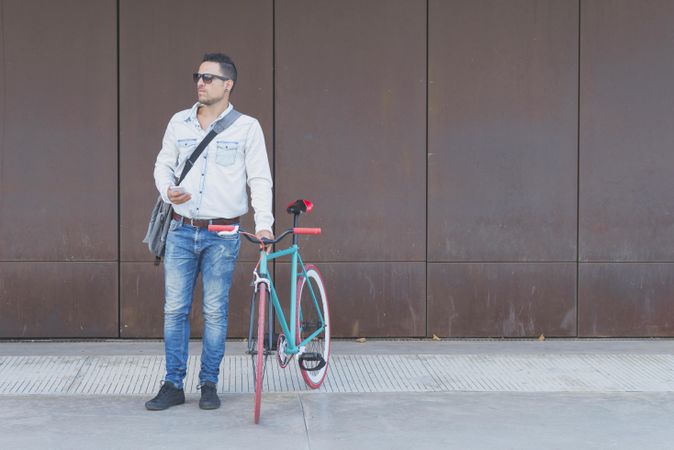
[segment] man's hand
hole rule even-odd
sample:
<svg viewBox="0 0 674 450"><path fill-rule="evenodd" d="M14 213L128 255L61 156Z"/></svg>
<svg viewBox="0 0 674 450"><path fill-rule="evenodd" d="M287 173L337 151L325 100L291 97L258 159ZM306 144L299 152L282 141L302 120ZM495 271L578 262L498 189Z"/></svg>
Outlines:
<svg viewBox="0 0 674 450"><path fill-rule="evenodd" d="M272 232L268 230L261 230L255 234L258 239L263 239L273 240L274 238L274 236Z"/></svg>
<svg viewBox="0 0 674 450"><path fill-rule="evenodd" d="M273 240L274 236L272 232L268 230L261 230L255 234L258 239L264 239ZM272 246L267 244L266 249L268 254L271 250Z"/></svg>
<svg viewBox="0 0 674 450"><path fill-rule="evenodd" d="M178 205L186 202L191 199L191 195L187 192L180 192L176 191L169 186L167 193L169 200L174 204Z"/></svg>

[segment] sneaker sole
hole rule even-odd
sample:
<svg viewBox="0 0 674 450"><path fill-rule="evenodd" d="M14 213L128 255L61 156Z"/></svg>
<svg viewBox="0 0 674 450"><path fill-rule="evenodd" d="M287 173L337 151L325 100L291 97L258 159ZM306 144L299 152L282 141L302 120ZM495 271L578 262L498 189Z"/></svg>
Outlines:
<svg viewBox="0 0 674 450"><path fill-rule="evenodd" d="M185 403L183 400L182 402L169 405L163 408L149 405L146 404L145 406L147 410L152 411L159 411L169 409L170 407L177 406L181 405Z"/></svg>
<svg viewBox="0 0 674 450"><path fill-rule="evenodd" d="M199 407L200 409L205 410L212 410L220 408L221 405L220 404L214 405L202 405L200 402Z"/></svg>

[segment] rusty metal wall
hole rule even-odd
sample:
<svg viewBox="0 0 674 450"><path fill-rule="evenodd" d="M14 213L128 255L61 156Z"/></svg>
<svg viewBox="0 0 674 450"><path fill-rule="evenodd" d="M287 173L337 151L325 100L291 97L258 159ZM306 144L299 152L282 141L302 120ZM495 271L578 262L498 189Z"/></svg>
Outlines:
<svg viewBox="0 0 674 450"><path fill-rule="evenodd" d="M0 0L0 286L0 338L93 337L161 338L163 268L155 266L141 241L156 193L152 178L153 164L169 117L196 101L190 76L205 51L225 51L236 60L240 78L231 102L261 121L274 173L277 232L290 224L285 205L296 198L308 198L316 203L315 212L302 218L302 225L323 227L323 236L302 238L305 261L318 263L327 281L335 336L413 337L434 335L455 337L600 336L673 336L671 291L674 283L674 202L672 192L674 94L669 86L674 76L674 3L660 0L463 0L281 1L75 0ZM248 281L256 256L252 246L244 245L231 296L229 336L244 336L247 327ZM201 335L200 292L196 292L191 335ZM280 292L286 294L288 264L280 261L275 268Z"/></svg>
<svg viewBox="0 0 674 450"><path fill-rule="evenodd" d="M196 89L190 75L198 69L205 52L226 51L236 63L238 72L237 86L230 99L237 109L258 119L264 131L270 160L273 162L273 0L253 1L242 0L222 2L206 0L188 2L177 0L121 0L119 13L120 63L120 235L121 242L120 337L161 337L163 321L163 267L153 265L153 258L141 243L146 229L149 210L157 196L152 175L155 160L161 144L161 138L172 115L180 110L190 108L196 101ZM242 243L241 262L231 294L229 335L242 336L247 328L247 321L236 319L247 313L248 281L252 267L244 274L240 269L256 259L255 249ZM201 336L202 329L200 290L195 296L191 331L193 337ZM241 225L252 228L252 214Z"/></svg>
<svg viewBox="0 0 674 450"><path fill-rule="evenodd" d="M303 257L306 261L317 262L326 273L327 294L333 309L334 334L341 336L425 336L426 152L425 148L426 4L424 0L327 1L301 0L276 5L276 197L277 229L285 229L291 222L284 209L289 200L307 198L315 202L315 212L301 218L305 226L321 226L322 236L302 238ZM288 273L280 266L277 275Z"/></svg>
<svg viewBox="0 0 674 450"><path fill-rule="evenodd" d="M430 1L429 25L428 222L428 333L440 336L575 336L576 287L577 173L578 2L553 0L475 1L439 1Z"/></svg>
<svg viewBox="0 0 674 450"><path fill-rule="evenodd" d="M60 2L3 0L1 5L0 108L0 293L0 337L116 337L118 320L117 267L117 159L116 7L114 0L72 0Z"/></svg>
<svg viewBox="0 0 674 450"><path fill-rule="evenodd" d="M617 1L583 1L581 15L580 117L579 332L580 336L672 336L674 309L672 285L674 278L674 180L674 126L674 92L671 87L674 76L674 2L651 0L637 2Z"/></svg>

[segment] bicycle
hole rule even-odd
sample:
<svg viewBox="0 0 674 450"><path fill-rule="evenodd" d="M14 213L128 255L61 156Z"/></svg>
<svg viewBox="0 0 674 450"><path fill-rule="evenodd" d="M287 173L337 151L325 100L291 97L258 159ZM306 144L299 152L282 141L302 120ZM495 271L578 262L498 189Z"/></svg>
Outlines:
<svg viewBox="0 0 674 450"><path fill-rule="evenodd" d="M211 225L207 228L222 236L238 233L252 243L259 245L260 256L253 273L253 294L251 300L250 320L247 353L251 355L255 387L254 416L255 425L259 423L264 373L268 356L276 349L278 362L282 368L286 367L296 355L300 371L307 386L313 389L319 388L326 377L330 353L330 327L328 303L322 276L314 264L304 264L300 255L298 243L298 235L317 235L321 233L321 228L301 228L297 226L300 214L312 212L313 204L307 200L297 200L287 206L287 212L293 215L293 227L287 230L273 240L261 239L237 226L219 225ZM268 271L268 262L284 256L291 256L289 322L285 317L271 276ZM292 233L292 245L286 249L269 253L266 247L276 244ZM274 345L274 312L282 329ZM257 334L254 331L256 304L257 306ZM265 331L265 317L268 313L267 328Z"/></svg>

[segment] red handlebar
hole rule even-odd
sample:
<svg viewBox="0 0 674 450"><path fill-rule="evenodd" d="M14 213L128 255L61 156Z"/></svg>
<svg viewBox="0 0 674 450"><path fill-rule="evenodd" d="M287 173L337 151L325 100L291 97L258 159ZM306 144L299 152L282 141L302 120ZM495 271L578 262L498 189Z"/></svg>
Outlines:
<svg viewBox="0 0 674 450"><path fill-rule="evenodd" d="M298 227L292 229L294 234L301 235L317 235L321 234L321 228L302 228ZM231 225L209 225L208 230L212 232L219 232L223 231L228 232L234 231L236 227Z"/></svg>
<svg viewBox="0 0 674 450"><path fill-rule="evenodd" d="M294 234L303 235L317 235L321 234L321 228L293 228L293 232Z"/></svg>

